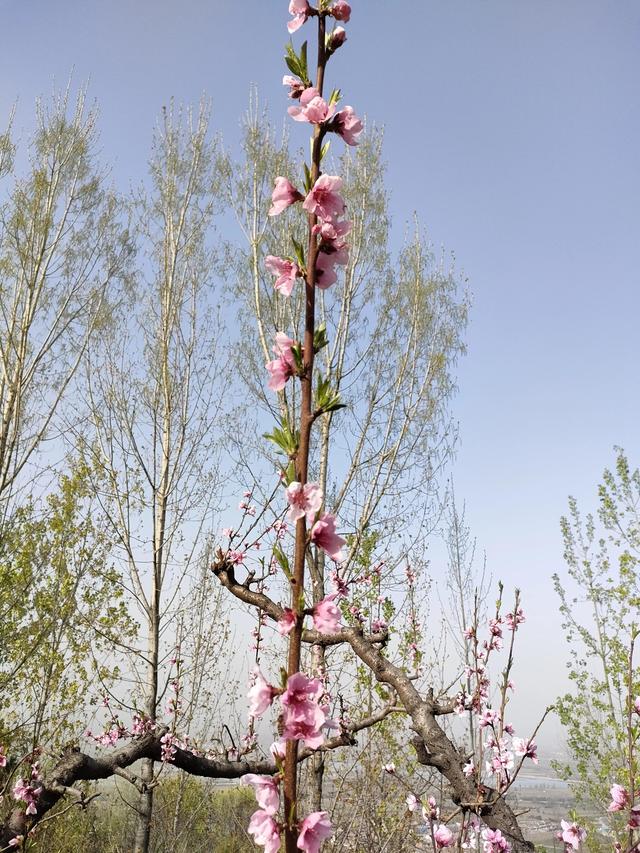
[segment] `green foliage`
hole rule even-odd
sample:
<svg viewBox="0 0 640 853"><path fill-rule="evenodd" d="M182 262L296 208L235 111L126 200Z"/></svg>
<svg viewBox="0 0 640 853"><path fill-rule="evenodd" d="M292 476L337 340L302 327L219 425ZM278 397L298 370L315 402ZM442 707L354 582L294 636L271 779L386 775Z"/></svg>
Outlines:
<svg viewBox="0 0 640 853"><path fill-rule="evenodd" d="M273 428L272 432L264 435L265 438L270 441L284 453L287 457L293 457L297 452L299 441L299 431L291 428L286 417L282 419L281 426Z"/></svg>
<svg viewBox="0 0 640 853"><path fill-rule="evenodd" d="M59 476L56 491L47 496L40 510L31 502L17 509L5 527L0 542L0 587L3 591L2 616L0 620L0 645L3 651L0 667L0 716L4 743L17 752L40 746L60 743L69 736L76 712L81 709L91 685L97 681L108 682L119 675L113 656L109 654L115 641L125 641L133 635L135 628L127 613L120 576L109 562L110 541L104 531L89 489L89 469L83 461L76 461L69 473Z"/></svg>
<svg viewBox="0 0 640 853"><path fill-rule="evenodd" d="M187 775L172 773L161 781L156 790L150 853L244 853L251 853L255 848L245 831L251 814L255 809L255 798L248 788L221 788L210 783ZM75 808L62 812L63 807L39 828L32 848L49 853L76 853L83 850L92 853L124 853L129 850L134 814L118 794L114 786L109 786L85 811Z"/></svg>
<svg viewBox="0 0 640 853"><path fill-rule="evenodd" d="M558 714L565 727L572 761L556 766L564 778L572 781L579 804L600 810L615 840L625 841L624 820L620 815L606 813L610 787L615 782L632 789L639 766L628 745L638 738L638 716L630 714L630 703L640 692L640 678L631 655L638 626L638 604L640 593L637 570L640 553L640 471L631 472L625 453L618 448L614 471L605 470L598 492L599 502L597 516L590 514L583 518L574 499L569 499L569 514L560 520L570 586L556 574L553 582L559 597L564 629L570 647L569 674L573 689L557 701Z"/></svg>
<svg viewBox="0 0 640 853"><path fill-rule="evenodd" d="M291 42L286 45L285 62L290 71L295 75L301 79L303 83L309 85L309 77L307 55L307 42L305 41L302 46L299 54L297 54Z"/></svg>
<svg viewBox="0 0 640 853"><path fill-rule="evenodd" d="M317 378L317 383L315 400L316 410L320 413L327 413L339 410L346 407L340 401L340 393L332 389L330 379L324 378L319 374Z"/></svg>

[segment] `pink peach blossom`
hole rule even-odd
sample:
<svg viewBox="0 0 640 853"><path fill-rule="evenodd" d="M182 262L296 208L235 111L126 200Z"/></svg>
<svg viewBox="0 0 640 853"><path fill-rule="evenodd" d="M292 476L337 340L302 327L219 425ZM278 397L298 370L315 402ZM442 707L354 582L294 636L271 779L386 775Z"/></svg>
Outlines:
<svg viewBox="0 0 640 853"><path fill-rule="evenodd" d="M295 523L300 519L306 516L308 524L311 525L322 505L323 495L321 488L317 483L308 483L303 486L301 483L295 481L290 484L286 490L286 495L289 506L289 510L287 516L288 522Z"/></svg>
<svg viewBox="0 0 640 853"><path fill-rule="evenodd" d="M454 838L453 834L449 828L442 824L435 828L433 835L436 845L438 849L449 847L453 844Z"/></svg>
<svg viewBox="0 0 640 853"><path fill-rule="evenodd" d="M295 612L290 608L284 608L283 614L277 622L277 629L281 636L285 636L289 634L296 624L297 618Z"/></svg>
<svg viewBox="0 0 640 853"><path fill-rule="evenodd" d="M249 711L251 716L256 717L262 716L271 705L275 696L278 691L271 685L266 680L257 666L252 672L253 683L249 690L247 695L250 705Z"/></svg>
<svg viewBox="0 0 640 853"><path fill-rule="evenodd" d="M347 245L344 239L350 232L352 228L352 222L345 220L338 222L320 222L313 226L312 233L316 236L320 236L322 245L332 247L336 249L345 247Z"/></svg>
<svg viewBox="0 0 640 853"><path fill-rule="evenodd" d="M342 186L343 180L340 176L333 176L324 174L318 179L306 198L303 204L304 209L325 221L332 221L338 218L345 211L345 204L339 192Z"/></svg>
<svg viewBox="0 0 640 853"><path fill-rule="evenodd" d="M330 575L331 582L335 592L338 597L344 598L348 597L348 584L344 579L340 577L337 571L333 571Z"/></svg>
<svg viewBox="0 0 640 853"><path fill-rule="evenodd" d="M331 124L330 129L340 135L346 144L353 146L358 145L360 137L363 131L364 127L362 120L358 117L351 106L346 106L336 114Z"/></svg>
<svg viewBox="0 0 640 853"><path fill-rule="evenodd" d="M508 629L513 631L517 630L518 626L526 621L526 617L525 616L522 608L518 608L515 613L510 613L506 614L505 619Z"/></svg>
<svg viewBox="0 0 640 853"><path fill-rule="evenodd" d="M312 749L316 749L323 743L324 739L321 729L327 724L327 714L320 706L319 701L324 689L322 683L317 679L310 679L302 673L296 673L288 677L286 689L282 697L282 713L283 731L282 735L285 740L304 740L306 745Z"/></svg>
<svg viewBox="0 0 640 853"><path fill-rule="evenodd" d="M283 78L283 85L289 86L290 90L287 96L292 99L299 99L305 89L304 83L295 76L285 75Z"/></svg>
<svg viewBox="0 0 640 853"><path fill-rule="evenodd" d="M280 847L280 830L278 825L272 816L263 810L257 810L252 816L247 830L249 834L253 835L255 844L265 848L265 853L279 853Z"/></svg>
<svg viewBox="0 0 640 853"><path fill-rule="evenodd" d="M610 790L612 801L607 810L610 812L614 812L621 811L629 805L630 799L629 792L622 786L618 784L614 784Z"/></svg>
<svg viewBox="0 0 640 853"><path fill-rule="evenodd" d="M282 740L278 740L273 743L270 747L270 752L273 758L276 763L285 759L286 751L286 741Z"/></svg>
<svg viewBox="0 0 640 853"><path fill-rule="evenodd" d="M351 8L349 4L346 0L337 0L329 9L329 13L337 20L345 22L349 22L351 13Z"/></svg>
<svg viewBox="0 0 640 853"><path fill-rule="evenodd" d="M538 763L537 746L534 740L530 740L514 737L512 742L513 744L513 749L516 755L529 758L536 764Z"/></svg>
<svg viewBox="0 0 640 853"><path fill-rule="evenodd" d="M336 263L333 256L321 251L318 253L316 261L316 286L321 289L326 289L333 285L337 280L337 275L335 267Z"/></svg>
<svg viewBox="0 0 640 853"><path fill-rule="evenodd" d="M267 815L275 815L279 808L280 801L278 785L272 776L265 776L254 774L244 774L240 780L243 785L250 785L254 787L254 791L258 805Z"/></svg>
<svg viewBox="0 0 640 853"><path fill-rule="evenodd" d="M289 13L294 16L292 20L288 22L287 27L290 34L296 31L305 23L309 16L311 9L307 0L291 0L289 7Z"/></svg>
<svg viewBox="0 0 640 853"><path fill-rule="evenodd" d="M276 343L273 349L276 359L266 364L266 368L270 375L268 386L272 391L279 391L284 388L289 378L295 374L295 360L292 351L295 342L283 333L279 332L276 335Z"/></svg>
<svg viewBox="0 0 640 853"><path fill-rule="evenodd" d="M265 266L269 272L278 277L274 285L275 289L284 296L290 296L294 286L296 278L302 276L302 272L296 263L286 258L281 258L273 256L267 256L265 259Z"/></svg>
<svg viewBox="0 0 640 853"><path fill-rule="evenodd" d="M272 195L272 203L268 215L275 216L281 213L288 207L305 198L290 182L286 177L279 176L275 180L275 186Z"/></svg>
<svg viewBox="0 0 640 853"><path fill-rule="evenodd" d="M336 517L329 513L325 513L314 525L311 532L311 541L327 553L334 561L339 562L344 561L344 553L342 549L346 545L346 540L338 535L335 530Z"/></svg>
<svg viewBox="0 0 640 853"><path fill-rule="evenodd" d="M42 786L34 787L31 782L25 783L23 779L18 779L12 791L14 799L21 800L27 804L25 811L27 815L37 815L37 810L36 804L42 792ZM35 778L40 778L37 774Z"/></svg>
<svg viewBox="0 0 640 853"><path fill-rule="evenodd" d="M292 106L288 108L288 113L295 121L319 124L329 120L334 115L335 109L334 105L330 107L315 87L309 87L302 92L300 99L300 106Z"/></svg>
<svg viewBox="0 0 640 853"><path fill-rule="evenodd" d="M487 828L482 831L483 849L486 853L510 853L511 847L509 843L500 830L494 830Z"/></svg>
<svg viewBox="0 0 640 853"><path fill-rule="evenodd" d="M310 813L299 825L299 834L297 844L297 848L307 853L318 853L323 841L331 836L332 832L332 827L326 811Z"/></svg>
<svg viewBox="0 0 640 853"><path fill-rule="evenodd" d="M578 826L575 822L571 823L567 821L561 820L561 839L567 844L572 846L574 850L579 850L582 842L586 837L586 831Z"/></svg>
<svg viewBox="0 0 640 853"><path fill-rule="evenodd" d="M313 611L313 623L316 630L324 634L332 634L341 630L341 613L335 602L337 595L334 593L327 596L314 606Z"/></svg>

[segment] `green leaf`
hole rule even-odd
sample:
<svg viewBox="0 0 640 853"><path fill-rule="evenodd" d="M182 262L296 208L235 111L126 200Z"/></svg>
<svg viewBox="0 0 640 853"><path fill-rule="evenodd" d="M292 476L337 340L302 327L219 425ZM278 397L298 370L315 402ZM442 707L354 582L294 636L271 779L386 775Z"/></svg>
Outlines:
<svg viewBox="0 0 640 853"><path fill-rule="evenodd" d="M296 365L297 370L301 371L303 367L303 360L302 349L301 344L297 343L292 345L291 349Z"/></svg>
<svg viewBox="0 0 640 853"><path fill-rule="evenodd" d="M273 554L288 579L291 579L291 574L289 561L286 555L283 551L280 546L276 544L273 548Z"/></svg>
<svg viewBox="0 0 640 853"><path fill-rule="evenodd" d="M340 393L331 389L329 380L319 375L316 393L316 408L318 412L326 413L338 410L346 406L340 402Z"/></svg>
<svg viewBox="0 0 640 853"><path fill-rule="evenodd" d="M306 193L309 193L312 187L312 177L308 165L304 162L305 183L304 184Z"/></svg>
<svg viewBox="0 0 640 853"><path fill-rule="evenodd" d="M300 52L299 64L300 72L298 76L303 80L303 82L307 83L309 79L308 74L307 49L307 40L302 45Z"/></svg>
<svg viewBox="0 0 640 853"><path fill-rule="evenodd" d="M300 268L303 269L305 268L305 259L304 250L301 244L294 238L292 240L294 247L296 258L297 263Z"/></svg>
<svg viewBox="0 0 640 853"><path fill-rule="evenodd" d="M319 352L328 345L328 340L326 330L326 323L321 323L315 331L314 334L314 352L317 353Z"/></svg>
<svg viewBox="0 0 640 853"><path fill-rule="evenodd" d="M272 432L263 434L263 437L273 443L287 456L293 456L297 452L299 440L299 435L297 431L292 431L287 423L283 422L280 426L274 428Z"/></svg>

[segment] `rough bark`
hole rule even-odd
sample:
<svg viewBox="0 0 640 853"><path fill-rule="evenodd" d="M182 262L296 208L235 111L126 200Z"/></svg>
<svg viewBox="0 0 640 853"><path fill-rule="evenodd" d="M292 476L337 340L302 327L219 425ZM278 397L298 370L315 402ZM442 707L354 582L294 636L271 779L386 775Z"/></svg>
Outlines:
<svg viewBox="0 0 640 853"><path fill-rule="evenodd" d="M135 786L142 796L148 791L142 772L139 777L126 769L139 761L152 763L161 761L162 747L161 739L168 729L164 728L135 739L105 755L94 757L82 752L77 746L67 748L53 768L46 775L42 783L42 791L37 803L37 815L26 815L24 806L16 807L0 827L0 849L4 849L15 836L24 835L32 829L65 797L73 797L78 806L85 807L92 797L73 786L80 782L96 781L119 775ZM245 774L273 775L279 770L271 759L245 758L236 761L206 758L176 747L173 766L191 775L213 779L238 779ZM388 704L369 717L364 717L325 742L321 750L326 751L356 744L355 734L374 725L397 709ZM318 753L305 747L299 750L297 762L303 762Z"/></svg>

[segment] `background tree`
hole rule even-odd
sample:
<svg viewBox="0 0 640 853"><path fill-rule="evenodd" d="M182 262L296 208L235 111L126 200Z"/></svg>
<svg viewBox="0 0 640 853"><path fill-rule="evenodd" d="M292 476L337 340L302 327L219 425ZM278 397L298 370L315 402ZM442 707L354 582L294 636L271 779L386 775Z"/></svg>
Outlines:
<svg viewBox="0 0 640 853"><path fill-rule="evenodd" d="M58 749L79 726L88 692L97 677L110 686L118 676L117 659L112 653L115 638L125 641L135 635L135 625L129 617L118 573L110 560L111 543L90 487L90 472L82 462L71 463L70 472L59 477L56 490L48 495L43 508L31 504L17 508L0 542L0 586L13 592L12 597L2 603L0 626L0 740L16 755L43 748Z"/></svg>
<svg viewBox="0 0 640 853"><path fill-rule="evenodd" d="M640 733L631 704L640 689L634 645L640 622L638 616L640 593L637 568L640 555L640 470L632 469L624 452L617 448L615 468L605 470L598 491L598 511L582 517L575 499L569 499L569 515L560 519L568 577L553 576L570 651L569 668L572 690L557 701L558 714L566 729L571 762L557 765L559 772L572 783L585 823L592 825L591 842L595 850L600 842L596 827L607 825L611 839L624 844L628 836L624 814L606 811L610 788L616 782L630 790L633 803L638 770L634 744ZM593 822L587 818L594 813L597 817Z"/></svg>
<svg viewBox="0 0 640 853"><path fill-rule="evenodd" d="M216 321L211 230L216 201L215 142L210 138L206 108L196 117L166 109L154 139L149 188L140 192L133 206L140 261L131 300L124 302L113 324L86 358L86 382L89 416L94 430L80 437L83 451L102 475L96 489L117 544L121 562L128 575L127 590L141 618L143 643L128 657L135 684L133 694L123 698L125 706L137 708L147 719L155 722L170 679L175 676L176 641L182 606L196 572L203 534L209 528L218 496L216 436L214 430L221 408L220 324ZM146 787L137 806L139 813L134 848L139 853L149 850L153 796L153 761L145 759L141 774Z"/></svg>
<svg viewBox="0 0 640 853"><path fill-rule="evenodd" d="M31 138L27 164L21 176L14 166L14 152L10 130L0 138L0 175L4 190L0 203L0 524L5 522L20 481L27 501L38 466L27 467L45 438L55 437L54 419L97 326L105 322L113 288L124 280L131 251L127 229L121 222L119 202L106 185L106 173L96 159L96 111L87 110L82 90L73 105L68 91L48 104L38 103L36 127Z"/></svg>

